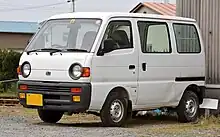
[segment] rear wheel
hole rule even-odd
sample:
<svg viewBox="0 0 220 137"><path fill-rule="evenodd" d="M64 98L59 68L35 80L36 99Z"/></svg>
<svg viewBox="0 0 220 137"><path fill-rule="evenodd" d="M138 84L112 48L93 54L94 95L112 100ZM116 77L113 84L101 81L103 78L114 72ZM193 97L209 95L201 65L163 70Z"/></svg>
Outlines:
<svg viewBox="0 0 220 137"><path fill-rule="evenodd" d="M125 97L120 95L115 92L114 92L110 94L105 103L101 111L100 115L102 122L104 126L114 126L118 127L124 125L127 119L128 99Z"/></svg>
<svg viewBox="0 0 220 137"><path fill-rule="evenodd" d="M179 121L184 123L187 122L194 122L198 119L199 105L199 100L197 95L192 91L189 90L185 92L182 98L178 107L177 108L177 112Z"/></svg>
<svg viewBox="0 0 220 137"><path fill-rule="evenodd" d="M41 120L47 123L57 123L62 117L64 113L59 111L55 111L47 110L38 109L38 114Z"/></svg>

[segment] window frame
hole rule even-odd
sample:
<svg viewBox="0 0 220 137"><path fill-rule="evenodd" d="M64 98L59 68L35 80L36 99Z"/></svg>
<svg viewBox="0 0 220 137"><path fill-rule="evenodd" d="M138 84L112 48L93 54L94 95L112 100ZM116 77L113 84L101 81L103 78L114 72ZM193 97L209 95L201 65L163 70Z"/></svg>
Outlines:
<svg viewBox="0 0 220 137"><path fill-rule="evenodd" d="M33 46L34 41L35 43L35 38L36 40L39 36L39 33L43 33L41 32L45 30L48 28L47 24L48 22L59 21L65 21L74 19L78 19L93 20L99 20L100 22L99 28L98 28L96 36L95 40L96 39L101 28L103 24L103 19L101 18L59 18L57 19L51 19L43 21L43 24L39 26L38 25L38 29L36 33L34 33L34 34L29 40L29 41L28 45L24 48L24 52L27 52L29 48ZM93 47L92 46L88 52L91 53ZM44 28L45 26L47 27L45 28ZM93 44L94 46L94 43Z"/></svg>
<svg viewBox="0 0 220 137"><path fill-rule="evenodd" d="M172 23L174 35L176 44L176 50L178 54L200 54L202 51L201 43L200 39L201 39L199 35L199 33L195 24L185 23ZM196 33L198 38L199 46L199 50L200 48L199 52L179 52L178 47L178 46L177 42L178 44L177 40L175 28L175 25L180 25L185 26L183 25L188 26L193 26L196 31Z"/></svg>
<svg viewBox="0 0 220 137"><path fill-rule="evenodd" d="M133 49L134 48L134 44L133 31L132 23L129 19L125 20L121 19L119 20L110 20L107 25L106 27L103 35L102 38L99 50L98 49L98 53L100 51L102 47L101 47L105 38L106 32L107 34L107 29L108 29L112 22L129 23L130 27L130 41L131 47L129 48L123 48L115 49L114 51L120 50L123 49Z"/></svg>
<svg viewBox="0 0 220 137"><path fill-rule="evenodd" d="M139 23L139 22L144 23L153 23L151 24L155 23L156 25L156 23L165 25L167 29L168 38L169 42L169 52L148 52L143 50L143 46L147 46L146 45L147 44L148 30L147 28L147 35L143 36L145 37L143 38L147 40L145 42L147 43L144 45L142 45L142 42L141 45L141 49L142 53L153 54L171 54L173 52L172 47L171 38L170 34L171 36L168 23L164 21L163 22L157 21L142 21L144 20L139 21L141 20L137 21L137 25L140 39L140 41L142 41L140 36ZM146 27L145 30L146 32Z"/></svg>

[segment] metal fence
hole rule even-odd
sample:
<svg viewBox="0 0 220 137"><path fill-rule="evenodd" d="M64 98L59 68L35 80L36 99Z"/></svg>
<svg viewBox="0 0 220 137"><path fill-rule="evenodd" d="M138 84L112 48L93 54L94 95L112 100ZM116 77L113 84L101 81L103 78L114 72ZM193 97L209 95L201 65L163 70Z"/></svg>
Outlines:
<svg viewBox="0 0 220 137"><path fill-rule="evenodd" d="M16 84L18 80L19 79L10 79L12 80L8 80L0 81L0 84L4 85L3 86L3 91L1 92L5 92L8 91L9 87L9 85L10 87L12 83Z"/></svg>

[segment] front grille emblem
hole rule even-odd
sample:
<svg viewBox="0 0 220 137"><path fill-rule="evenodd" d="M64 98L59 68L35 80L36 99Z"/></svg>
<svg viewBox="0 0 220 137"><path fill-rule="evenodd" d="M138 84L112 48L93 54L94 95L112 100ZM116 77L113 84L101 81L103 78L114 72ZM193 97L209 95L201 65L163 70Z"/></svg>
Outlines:
<svg viewBox="0 0 220 137"><path fill-rule="evenodd" d="M48 76L52 75L51 74L51 72L47 71L46 74Z"/></svg>

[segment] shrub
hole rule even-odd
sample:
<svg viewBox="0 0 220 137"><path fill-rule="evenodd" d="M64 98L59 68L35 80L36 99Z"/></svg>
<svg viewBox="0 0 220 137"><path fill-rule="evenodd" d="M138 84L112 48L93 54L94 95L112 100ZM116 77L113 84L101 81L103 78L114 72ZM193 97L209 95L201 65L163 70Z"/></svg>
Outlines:
<svg viewBox="0 0 220 137"><path fill-rule="evenodd" d="M11 50L10 51L8 50L2 49L4 50L0 50L0 81L4 80L17 79L17 74L16 70L19 64L19 60L20 60L21 53L16 52Z"/></svg>

